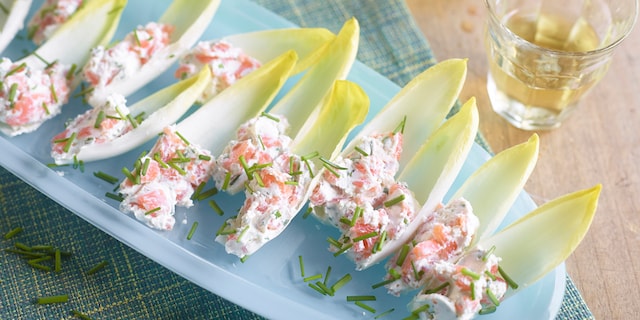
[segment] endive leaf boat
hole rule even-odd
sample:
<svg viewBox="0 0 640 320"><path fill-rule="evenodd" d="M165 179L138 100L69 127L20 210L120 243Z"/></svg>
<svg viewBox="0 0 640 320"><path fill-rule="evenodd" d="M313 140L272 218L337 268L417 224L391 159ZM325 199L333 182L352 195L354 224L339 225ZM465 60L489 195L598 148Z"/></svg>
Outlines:
<svg viewBox="0 0 640 320"><path fill-rule="evenodd" d="M218 8L220 0L204 0L200 1L180 0L174 0L156 22L150 22L143 26L139 26L130 32L122 39L108 48L102 46L94 46L91 51L91 58L83 69L83 77L90 87L83 90L90 105L98 105L112 93L118 93L126 97L139 89L168 69L176 60L190 49L205 31Z"/></svg>
<svg viewBox="0 0 640 320"><path fill-rule="evenodd" d="M591 188L570 193L545 203L509 225L494 235L480 240L460 261L454 271L461 274L456 281L469 284L465 291L478 289L476 294L486 296L482 303L470 310L464 310L456 300L450 298L451 294L464 295L464 289L452 289L448 293L446 289L425 291L416 296L408 306L415 316L424 319L430 319L435 315L440 319L469 319L478 314L493 312L500 304L500 300L493 291L500 287L506 290L502 299L508 298L537 281L564 261L576 249L588 230L596 211L601 185L597 185ZM480 276L481 282L483 275L477 271L488 267L493 268L492 275L485 281L489 286L470 285Z"/></svg>
<svg viewBox="0 0 640 320"><path fill-rule="evenodd" d="M355 59L360 31L356 19L347 20L336 37L323 48L318 60L284 97L265 114L246 123L238 129L237 139L230 142L218 159L214 173L214 178L219 189L233 194L244 188L246 199L237 216L228 220L219 231L217 241L223 243L227 251L242 258L252 254L281 233L305 204L316 180L318 161L332 159L342 146L351 130L363 121L368 110L369 100L360 87L350 82L340 81L346 77Z"/></svg>
<svg viewBox="0 0 640 320"><path fill-rule="evenodd" d="M62 132L52 138L52 157L57 165L76 163L80 161L87 162L111 158L129 151L152 139L166 127L175 123L188 111L210 81L210 71L203 69L198 74L162 89L128 107L125 98L119 94L112 94L101 105L91 108L68 123Z"/></svg>
<svg viewBox="0 0 640 320"><path fill-rule="evenodd" d="M24 22L32 4L32 0L1 0L0 5L0 52L3 52L16 35L24 26Z"/></svg>
<svg viewBox="0 0 640 320"><path fill-rule="evenodd" d="M122 168L126 178L120 185L119 193L124 197L120 205L120 211L127 213L133 213L137 219L156 229L171 230L175 222L174 213L176 205L188 207L194 204L191 197L197 187L209 180L211 167L214 160L212 154L220 153L226 142L232 139L234 130L242 123L267 107L288 79L297 59L295 52L290 51L265 64L213 98L179 123L164 128L163 132L150 151L136 160L133 170ZM218 121L220 126L209 126L210 121Z"/></svg>
<svg viewBox="0 0 640 320"><path fill-rule="evenodd" d="M31 17L27 24L27 38L31 40L37 45L41 45L53 35L57 29L67 21L74 14L79 10L81 6L92 0L45 0Z"/></svg>
<svg viewBox="0 0 640 320"><path fill-rule="evenodd" d="M4 57L0 63L0 79L4 85L0 94L3 98L0 114L0 131L10 136L34 131L45 121L59 114L62 106L67 102L70 94L81 81L74 70L83 66L87 60L91 48L109 42L115 31L127 0L110 0L108 1L92 1L83 7L59 28L53 37L35 50L35 52L15 62Z"/></svg>
<svg viewBox="0 0 640 320"><path fill-rule="evenodd" d="M448 60L432 67L412 81L392 99L374 119L366 125L343 151L333 170L326 170L323 174L324 178L312 195L310 204L319 219L340 229L342 233L341 239L331 241L331 247L338 254L346 252L355 263L357 269L364 269L378 262L401 246L406 238L412 235L422 219L418 213L423 204L434 205L427 201L431 194L440 201L432 189L444 194L459 171L477 130L477 112L474 99L469 101L458 115L439 128L454 102L464 80L466 69L466 60ZM397 181L395 177L397 171L401 171Z"/></svg>

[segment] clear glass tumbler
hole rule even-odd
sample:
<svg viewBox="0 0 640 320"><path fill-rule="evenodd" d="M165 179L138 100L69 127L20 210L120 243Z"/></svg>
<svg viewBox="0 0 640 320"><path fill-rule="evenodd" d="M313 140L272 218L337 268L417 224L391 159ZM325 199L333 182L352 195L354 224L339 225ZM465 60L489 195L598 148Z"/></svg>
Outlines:
<svg viewBox="0 0 640 320"><path fill-rule="evenodd" d="M485 0L488 11L488 20L486 28L486 47L489 65L487 88L494 111L518 128L526 130L552 129L558 127L567 116L575 110L579 101L607 72L614 50L631 31L635 23L639 5L637 0Z"/></svg>

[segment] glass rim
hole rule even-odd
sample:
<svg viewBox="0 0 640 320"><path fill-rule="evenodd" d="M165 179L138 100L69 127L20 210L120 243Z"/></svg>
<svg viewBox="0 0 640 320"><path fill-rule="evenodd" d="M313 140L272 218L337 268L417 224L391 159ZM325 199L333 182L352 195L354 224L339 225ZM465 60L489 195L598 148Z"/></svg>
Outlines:
<svg viewBox="0 0 640 320"><path fill-rule="evenodd" d="M591 56L599 54L603 54L611 51L627 38L632 31L638 19L640 4L640 0L634 0L634 14L627 30L619 37L607 45L593 50L583 51L565 51L547 48L535 44L521 37L515 33L502 22L497 16L490 0L484 0L486 7L488 10L489 18L505 29L508 33L522 42L535 49L541 51L552 53L556 55L571 56Z"/></svg>

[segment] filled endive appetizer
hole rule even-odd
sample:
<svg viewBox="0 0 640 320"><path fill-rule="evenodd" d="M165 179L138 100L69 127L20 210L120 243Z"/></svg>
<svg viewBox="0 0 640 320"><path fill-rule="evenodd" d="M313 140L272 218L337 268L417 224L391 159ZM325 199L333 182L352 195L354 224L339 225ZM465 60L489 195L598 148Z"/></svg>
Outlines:
<svg viewBox="0 0 640 320"><path fill-rule="evenodd" d="M138 26L114 44L107 47L103 45L93 47L90 53L90 59L82 70L83 79L90 85L84 90L87 99L91 105L99 105L112 93L118 93L126 97L148 83L170 67L180 57L196 43L210 23L219 5L219 0L192 1L188 0L174 0L158 20Z"/></svg>
<svg viewBox="0 0 640 320"><path fill-rule="evenodd" d="M465 60L449 60L430 68L407 85L357 135L334 162L333 170L327 170L322 173L323 177L311 196L310 204L319 219L338 228L342 234L340 238L331 240L330 248L338 254L345 253L356 263L357 269L364 269L386 257L412 235L422 219L418 214L435 187L446 190L451 184L469 149L477 128L477 112L474 101L467 103L460 114L442 128L438 129L452 106L464 80L466 65ZM437 157L429 159L421 159L426 155L425 148L438 148ZM414 166L422 169L416 177L401 173ZM427 182L434 178L432 186ZM432 141L430 145L425 143L428 139ZM419 188L426 191L416 193Z"/></svg>
<svg viewBox="0 0 640 320"><path fill-rule="evenodd" d="M232 139L234 130L242 123L263 111L274 98L289 77L297 58L295 51L289 51L262 66L237 82L196 110L189 116L178 123L165 127L155 144L147 153L136 161L132 170L122 168L126 178L120 185L119 193L124 197L119 207L122 212L134 214L137 219L156 229L171 230L175 223L174 215L176 206L190 207L193 203L191 197L197 187L210 179L211 168L215 159L214 155L220 152L226 143ZM216 121L219 125L211 126L211 121Z"/></svg>
<svg viewBox="0 0 640 320"><path fill-rule="evenodd" d="M197 74L160 90L130 106L127 106L125 97L117 93L110 94L104 102L91 108L65 124L65 129L53 137L51 155L56 164L68 164L80 161L87 162L105 159L117 156L133 149L152 139L166 127L177 122L191 107L209 82L210 78L210 72L204 69Z"/></svg>
<svg viewBox="0 0 640 320"><path fill-rule="evenodd" d="M24 27L25 20L32 4L32 0L0 0L0 52L4 51L9 44L15 37L20 30Z"/></svg>
<svg viewBox="0 0 640 320"><path fill-rule="evenodd" d="M84 3L92 0L45 0L31 18L27 24L27 37L33 41L37 45L41 45L53 35L57 29L67 21L80 7Z"/></svg>
<svg viewBox="0 0 640 320"><path fill-rule="evenodd" d="M63 105L68 101L70 94L80 82L75 70L82 67L88 59L90 49L96 46L105 44L111 39L117 26L127 0L111 0L109 1L92 1L83 7L58 29L54 36L28 56L17 61L4 58L0 61L0 81L4 84L0 89L0 129L5 135L13 136L36 130L43 122L59 114ZM84 41L76 41L79 37Z"/></svg>
<svg viewBox="0 0 640 320"><path fill-rule="evenodd" d="M574 192L557 198L542 205L491 236L479 239L476 245L468 249L455 263L438 266L436 282L440 280L441 286L426 286L409 304L409 308L417 319L471 319L477 315L494 312L503 300L534 283L562 263L577 247L585 235L594 217L601 188L598 184L591 188Z"/></svg>

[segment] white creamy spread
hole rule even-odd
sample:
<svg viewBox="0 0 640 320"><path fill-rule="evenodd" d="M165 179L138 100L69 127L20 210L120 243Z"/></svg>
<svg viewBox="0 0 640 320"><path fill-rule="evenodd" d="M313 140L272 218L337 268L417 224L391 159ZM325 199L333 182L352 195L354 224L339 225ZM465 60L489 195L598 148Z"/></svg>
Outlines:
<svg viewBox="0 0 640 320"><path fill-rule="evenodd" d="M27 26L28 33L29 37L36 45L40 45L50 38L53 33L74 14L83 2L82 0L45 0L41 6L33 15Z"/></svg>
<svg viewBox="0 0 640 320"><path fill-rule="evenodd" d="M406 245L409 250L405 249L406 254L400 262L401 254L397 253L387 264L387 269L392 271L387 274L387 279L393 279L395 273L402 276L386 286L392 295L398 295L403 292L419 288L425 285L436 286L442 283L437 279L439 263L444 262L452 263L456 261L471 242L479 225L479 220L473 213L471 204L463 199L455 199L429 216L425 222L418 230L411 243Z"/></svg>
<svg viewBox="0 0 640 320"><path fill-rule="evenodd" d="M120 210L126 213L130 212L134 214L138 220L144 221L148 226L158 229L171 230L175 223L174 213L176 206L191 207L193 203L191 197L198 186L208 180L214 160L209 152L192 143L188 143L175 131L175 127L171 126L166 128L154 146L147 155L140 158L136 165L138 169L132 171L132 176L140 181L132 181L128 178L121 183L119 191L124 199L120 205Z"/></svg>
<svg viewBox="0 0 640 320"><path fill-rule="evenodd" d="M395 175L399 168L398 160L402 151L402 133L387 133L364 137L355 150L345 157L335 160L336 170L324 172L322 178L310 197L310 204L323 220L341 229L342 233L340 249L333 244L331 250L340 251L348 247L347 254L359 265L366 261L373 254L380 250L386 241L392 241L400 237L414 218L420 206L411 192L404 183L395 181Z"/></svg>
<svg viewBox="0 0 640 320"><path fill-rule="evenodd" d="M291 153L289 149L290 139L285 133L288 126L285 118L271 115L254 118L242 125L237 132L237 140L231 141L219 157L214 172L217 187L221 190L226 190L230 185L232 178L236 186L245 187L245 201L237 216L226 221L217 233L216 241L224 245L227 252L242 258L253 253L282 232L298 212L311 180L312 162L306 162L299 156Z"/></svg>
<svg viewBox="0 0 640 320"><path fill-rule="evenodd" d="M170 25L151 22L144 26L139 26L133 31L129 33L120 41L114 45L107 48L99 46L92 49L90 59L84 67L83 72L84 79L94 88L93 94L98 94L104 87L117 80L128 79L135 75L158 51L168 46L174 27Z"/></svg>
<svg viewBox="0 0 640 320"><path fill-rule="evenodd" d="M32 131L36 129L45 121L55 116L61 112L61 107L68 101L72 77L66 78L70 67L59 63L52 63L46 69L35 68L25 63L19 64L13 62L7 58L1 58L0 63L0 122L4 133L12 136Z"/></svg>
<svg viewBox="0 0 640 320"><path fill-rule="evenodd" d="M103 143L115 140L133 129L132 121L138 121L132 118L128 120L129 112L127 107L125 98L119 94L111 94L104 103L88 110L71 121L67 123L65 130L55 136L52 141L52 147L51 156L56 160L71 159L80 152L83 147L90 145Z"/></svg>
<svg viewBox="0 0 640 320"><path fill-rule="evenodd" d="M179 66L175 72L175 77L181 79L192 76L197 73L206 65L210 68L212 75L212 82L203 92L199 101L202 102L206 101L234 83L252 71L260 67L261 63L257 60L246 54L241 48L235 47L223 40L218 41L201 41L185 55L179 61Z"/></svg>

